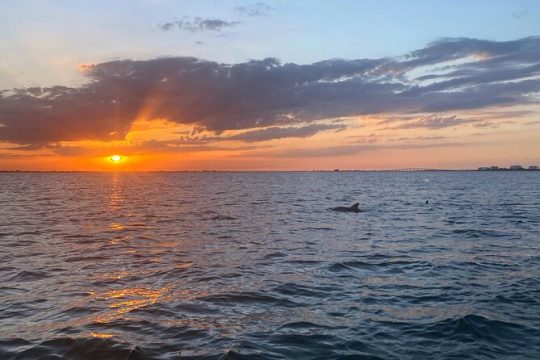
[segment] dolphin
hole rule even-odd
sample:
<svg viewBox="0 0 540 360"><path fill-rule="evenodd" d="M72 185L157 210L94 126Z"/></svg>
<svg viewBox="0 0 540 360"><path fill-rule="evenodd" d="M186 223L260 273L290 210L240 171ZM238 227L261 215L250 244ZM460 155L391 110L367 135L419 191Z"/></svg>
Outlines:
<svg viewBox="0 0 540 360"><path fill-rule="evenodd" d="M349 207L336 207L331 209L331 210L341 212L351 212L358 213L362 211L359 208L359 203L356 203Z"/></svg>

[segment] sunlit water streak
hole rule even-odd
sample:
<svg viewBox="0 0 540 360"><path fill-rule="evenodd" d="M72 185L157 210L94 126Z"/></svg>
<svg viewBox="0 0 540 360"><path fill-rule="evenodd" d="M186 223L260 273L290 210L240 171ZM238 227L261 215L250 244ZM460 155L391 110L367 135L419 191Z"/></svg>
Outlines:
<svg viewBox="0 0 540 360"><path fill-rule="evenodd" d="M417 173L0 173L0 359L66 358L71 359L175 359L179 358L314 359L343 359L494 358L531 359L540 357L540 173L425 172ZM336 213L328 208L360 202L363 213Z"/></svg>

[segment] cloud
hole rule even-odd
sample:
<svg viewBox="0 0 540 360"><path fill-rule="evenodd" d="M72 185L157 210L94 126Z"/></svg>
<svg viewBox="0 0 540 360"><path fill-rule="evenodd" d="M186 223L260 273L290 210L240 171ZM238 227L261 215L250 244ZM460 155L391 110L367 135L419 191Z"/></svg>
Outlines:
<svg viewBox="0 0 540 360"><path fill-rule="evenodd" d="M373 133L368 135L362 136L356 136L352 137L356 140L352 141L357 144L373 144L378 142L379 141L379 137L377 134L373 134Z"/></svg>
<svg viewBox="0 0 540 360"><path fill-rule="evenodd" d="M179 133L180 137L175 142L189 145L198 144L204 144L213 142L226 141L259 142L277 139L290 138L305 138L310 137L318 133L331 130L340 131L345 130L347 126L339 123L327 124L319 124L318 123L301 126L295 126L283 127L273 126L246 131L232 135L225 134L218 136L203 134L201 128L195 128L190 132L185 132Z"/></svg>
<svg viewBox="0 0 540 360"><path fill-rule="evenodd" d="M252 4L249 5L235 7L235 9L240 15L252 17L263 16L267 15L268 13L274 9L274 8L264 3L260 2Z"/></svg>
<svg viewBox="0 0 540 360"><path fill-rule="evenodd" d="M241 154L241 156L250 157L265 157L288 158L307 158L330 157L334 157L354 155L366 152L381 150L408 150L434 148L442 148L460 146L467 146L471 144L463 142L441 142L438 143L382 144L351 144L318 148L297 148L275 151L254 151Z"/></svg>
<svg viewBox="0 0 540 360"><path fill-rule="evenodd" d="M23 90L18 90L12 95L0 97L0 121L4 126L0 127L0 140L10 141L21 144L42 143L70 140L90 139L113 140L123 139L137 114L137 108L126 104L121 104L116 98L115 94L122 90L118 88L107 88L100 92L101 85L97 84L94 86L90 85L79 88L69 88L60 86L48 88L31 88ZM129 100L123 97L123 101Z"/></svg>
<svg viewBox="0 0 540 360"><path fill-rule="evenodd" d="M458 126L463 124L467 124L473 122L469 119L462 119L458 118L454 115L450 116L442 116L438 114L433 115L423 116L417 119L409 121L403 122L392 128L395 129L410 129L417 128L438 129Z"/></svg>
<svg viewBox="0 0 540 360"><path fill-rule="evenodd" d="M228 140L239 140L247 142L255 142L286 138L306 138L314 135L322 131L335 130L344 130L347 126L336 124L332 125L322 124L313 124L301 127L271 127L244 132L236 135L224 138Z"/></svg>
<svg viewBox="0 0 540 360"><path fill-rule="evenodd" d="M516 19L521 19L521 18L529 15L531 13L528 10L524 9L524 10L513 12L512 11L512 16Z"/></svg>
<svg viewBox="0 0 540 360"><path fill-rule="evenodd" d="M415 137L403 137L392 139L389 140L392 141L403 141L407 142L411 141L415 142L420 141L426 141L441 140L448 139L448 137L442 136L417 136Z"/></svg>
<svg viewBox="0 0 540 360"><path fill-rule="evenodd" d="M300 130L297 125L333 118L369 115L409 114L417 119L403 118L395 125L400 128L421 127L435 129L465 124L469 121L447 113L461 110L506 111L509 106L538 104L540 89L540 37L531 37L512 41L500 42L464 38L439 40L423 48L395 58L345 60L335 59L308 64L281 63L272 58L235 64L225 64L189 57L160 58L145 60L120 60L81 66L89 82L79 87L60 86L45 88L35 87L0 92L0 141L29 144L87 139L108 140L123 140L135 118L166 119L171 122L190 125L218 133L228 130L247 130L257 128L271 128L266 130L252 130L251 138L314 131L314 127Z"/></svg>
<svg viewBox="0 0 540 360"><path fill-rule="evenodd" d="M220 19L211 19L209 18L205 19L198 17L192 19L189 17L185 17L181 20L178 20L161 24L159 28L165 31L170 31L175 29L182 30L194 33L196 32L211 31L220 31L226 28L232 27L242 23L237 21L227 21Z"/></svg>

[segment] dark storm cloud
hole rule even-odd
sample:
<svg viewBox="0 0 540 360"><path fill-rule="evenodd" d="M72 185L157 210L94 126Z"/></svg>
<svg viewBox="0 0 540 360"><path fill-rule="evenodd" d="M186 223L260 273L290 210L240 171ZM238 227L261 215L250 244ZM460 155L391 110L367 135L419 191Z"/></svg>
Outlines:
<svg viewBox="0 0 540 360"><path fill-rule="evenodd" d="M196 33L194 32L211 31L220 31L226 28L232 27L241 23L237 21L227 21L220 19L205 19L198 17L192 18L186 17L181 20L178 20L161 24L159 28L165 31L168 31L176 29Z"/></svg>
<svg viewBox="0 0 540 360"><path fill-rule="evenodd" d="M251 5L241 6L235 7L235 10L241 15L248 16L252 17L263 16L267 15L269 12L273 10L273 7L261 2L257 2L259 3L249 4Z"/></svg>
<svg viewBox="0 0 540 360"><path fill-rule="evenodd" d="M85 139L122 140L136 117L164 118L176 123L187 124L219 133L224 131L268 127L268 130L253 130L253 134L267 139L272 135L283 136L283 131L271 127L292 127L288 131L300 131L294 125L324 119L376 114L404 113L427 117L413 122L405 118L401 128L422 127L435 129L466 124L466 120L455 117L451 112L467 109L501 109L505 106L537 104L540 91L540 37L530 37L513 41L499 42L471 39L443 39L400 57L394 58L348 60L335 59L304 65L291 63L283 64L271 58L230 65L188 57L161 58L146 60L120 60L85 66L84 74L90 81L81 87L25 88L0 93L0 140L26 144Z"/></svg>

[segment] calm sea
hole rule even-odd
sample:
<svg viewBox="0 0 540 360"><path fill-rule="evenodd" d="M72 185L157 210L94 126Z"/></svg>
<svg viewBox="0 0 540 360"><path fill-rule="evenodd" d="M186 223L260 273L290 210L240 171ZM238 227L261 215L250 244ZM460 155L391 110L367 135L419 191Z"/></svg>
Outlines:
<svg viewBox="0 0 540 360"><path fill-rule="evenodd" d="M276 173L0 173L0 359L442 359L540 359L540 172ZM331 212L330 207L350 205L359 201L362 213Z"/></svg>

